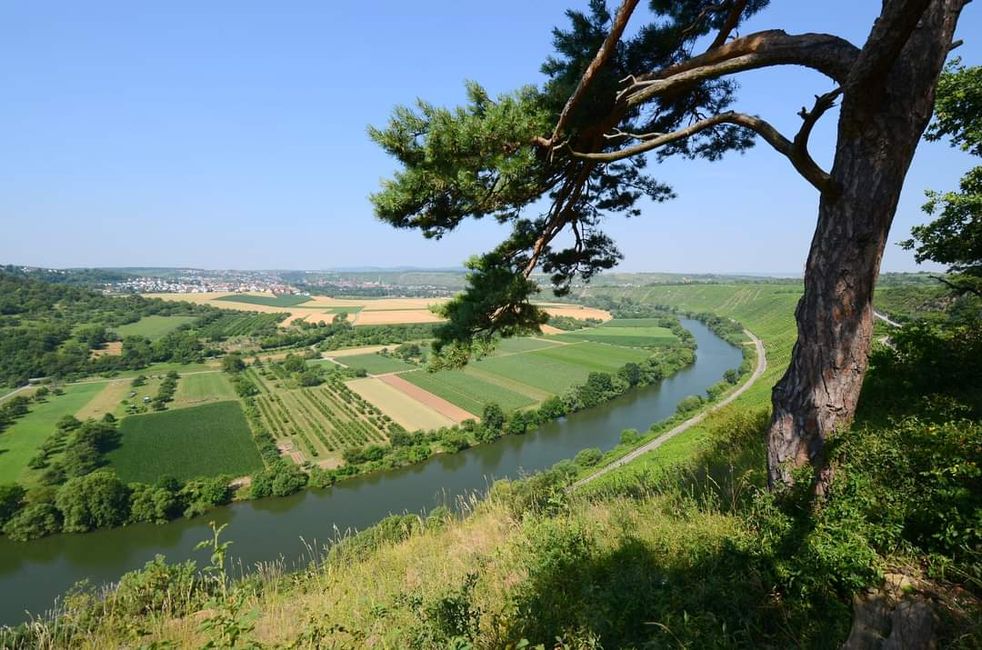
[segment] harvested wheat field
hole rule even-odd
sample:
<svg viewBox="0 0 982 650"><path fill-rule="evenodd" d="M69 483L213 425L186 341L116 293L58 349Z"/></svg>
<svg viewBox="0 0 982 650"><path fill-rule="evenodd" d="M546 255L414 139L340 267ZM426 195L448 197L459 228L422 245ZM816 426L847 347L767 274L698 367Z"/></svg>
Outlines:
<svg viewBox="0 0 982 650"><path fill-rule="evenodd" d="M610 320L614 317L608 312L600 309L576 305L561 303L544 303L536 305L543 309L552 316L562 316L574 318L581 320L591 318L606 321Z"/></svg>
<svg viewBox="0 0 982 650"><path fill-rule="evenodd" d="M374 405L394 421L409 431L436 429L454 424L455 421L395 387L374 376L345 382L350 389Z"/></svg>
<svg viewBox="0 0 982 650"><path fill-rule="evenodd" d="M480 419L477 415L471 413L442 398L419 387L394 374L377 376L377 379L395 388L404 394L427 406L453 421L458 423L468 419Z"/></svg>
<svg viewBox="0 0 982 650"><path fill-rule="evenodd" d="M358 313L353 324L360 325L384 325L410 323L428 323L439 322L443 320L435 314L427 310L403 310L381 311L364 311Z"/></svg>

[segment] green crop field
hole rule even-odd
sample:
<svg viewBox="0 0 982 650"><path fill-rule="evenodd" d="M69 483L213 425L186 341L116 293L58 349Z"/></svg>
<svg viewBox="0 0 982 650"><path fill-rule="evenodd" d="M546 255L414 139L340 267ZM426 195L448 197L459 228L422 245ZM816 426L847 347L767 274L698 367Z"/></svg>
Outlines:
<svg viewBox="0 0 982 650"><path fill-rule="evenodd" d="M588 342L557 346L528 353L487 358L474 365L479 368L524 383L553 394L560 394L570 387L584 382L590 372L614 372L629 362L638 362L648 357L649 353L643 350Z"/></svg>
<svg viewBox="0 0 982 650"><path fill-rule="evenodd" d="M339 362L349 367L359 369L363 369L370 374L379 374L395 372L401 372L417 368L412 364L408 363L397 358L389 357L378 354L371 353L367 354L345 356L338 359Z"/></svg>
<svg viewBox="0 0 982 650"><path fill-rule="evenodd" d="M193 316L166 316L153 315L143 317L139 321L119 326L115 329L121 337L134 336L144 336L152 341L159 339L184 324L193 322L198 319Z"/></svg>
<svg viewBox="0 0 982 650"><path fill-rule="evenodd" d="M235 400L236 396L226 374L216 371L182 375L178 381L177 388L171 408L178 408L210 402L231 400Z"/></svg>
<svg viewBox="0 0 982 650"><path fill-rule="evenodd" d="M523 337L521 338L511 338L498 341L492 355L497 356L505 354L511 354L555 347L559 343L542 338L537 338Z"/></svg>
<svg viewBox="0 0 982 650"><path fill-rule="evenodd" d="M110 463L124 482L153 482L164 476L172 476L180 480L223 474L238 476L249 474L262 468L263 464L251 436L251 432L238 402L229 401L124 418L120 423L121 445L107 454Z"/></svg>
<svg viewBox="0 0 982 650"><path fill-rule="evenodd" d="M524 407L535 403L535 399L459 370L448 370L435 373L422 371L403 373L400 377L480 417L486 403L495 402L507 411Z"/></svg>
<svg viewBox="0 0 982 650"><path fill-rule="evenodd" d="M215 298L215 300L239 303L259 305L275 307L290 307L302 304L311 300L309 296L290 295L268 296L259 296L244 294L234 294Z"/></svg>
<svg viewBox="0 0 982 650"><path fill-rule="evenodd" d="M24 475L33 473L27 468L28 461L36 454L38 446L55 431L55 423L65 415L73 415L79 411L105 387L105 382L68 385L64 387L65 394L60 396L49 395L45 402L31 404L29 413L18 419L0 434L0 483L15 482L31 483L30 477Z"/></svg>
<svg viewBox="0 0 982 650"><path fill-rule="evenodd" d="M655 326L635 327L623 326L615 327L600 327L575 331L557 335L552 338L564 341L590 341L630 347L649 347L668 346L676 341L675 335L667 328Z"/></svg>
<svg viewBox="0 0 982 650"><path fill-rule="evenodd" d="M273 328L281 321L288 317L288 313L230 312L217 317L198 329L198 334L203 337L226 337L250 335L258 331Z"/></svg>

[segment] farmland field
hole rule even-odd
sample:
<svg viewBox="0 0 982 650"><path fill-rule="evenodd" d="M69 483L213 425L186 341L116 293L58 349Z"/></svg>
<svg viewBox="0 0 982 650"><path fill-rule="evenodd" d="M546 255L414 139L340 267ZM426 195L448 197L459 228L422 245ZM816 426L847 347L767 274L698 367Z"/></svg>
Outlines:
<svg viewBox="0 0 982 650"><path fill-rule="evenodd" d="M381 325L411 323L424 323L439 322L443 319L425 308L414 310L363 310L358 313L354 321L354 325Z"/></svg>
<svg viewBox="0 0 982 650"><path fill-rule="evenodd" d="M133 390L129 380L113 380L100 385L104 387L74 415L80 420L92 418L97 419L108 413L116 414L121 401Z"/></svg>
<svg viewBox="0 0 982 650"><path fill-rule="evenodd" d="M193 316L166 316L153 315L143 317L137 322L125 324L115 328L121 337L134 336L143 336L153 341L159 339L184 324L195 322L198 318Z"/></svg>
<svg viewBox="0 0 982 650"><path fill-rule="evenodd" d="M319 386L306 388L285 388L270 370L249 368L245 374L261 391L254 399L264 426L279 441L288 441L309 461L337 458L345 448L384 443L388 440L387 432L392 426L391 419L348 387L341 380L333 379Z"/></svg>
<svg viewBox="0 0 982 650"><path fill-rule="evenodd" d="M35 454L39 445L51 434L55 431L55 425L60 418L67 415L75 415L94 397L104 389L105 382L68 385L64 387L65 394L60 396L49 396L44 403L31 403L29 413L18 419L8 428L0 434L0 482L19 482L32 483L30 479L24 480L28 462Z"/></svg>
<svg viewBox="0 0 982 650"><path fill-rule="evenodd" d="M202 337L222 338L243 335L248 335L260 330L274 326L287 317L288 313L232 312L220 315L201 327L198 332Z"/></svg>
<svg viewBox="0 0 982 650"><path fill-rule="evenodd" d="M348 381L347 385L356 393L373 404L378 404L389 417L409 431L436 429L454 424L454 420L440 413L416 400L378 378L369 377Z"/></svg>
<svg viewBox="0 0 982 650"><path fill-rule="evenodd" d="M204 372L192 374L182 375L178 381L174 401L170 408L179 408L217 401L234 400L236 396L226 374L222 372Z"/></svg>
<svg viewBox="0 0 982 650"><path fill-rule="evenodd" d="M523 337L519 338L502 339L498 342L492 355L511 354L554 347L560 344L556 342L543 338Z"/></svg>
<svg viewBox="0 0 982 650"><path fill-rule="evenodd" d="M505 410L518 409L532 404L537 400L479 378L460 370L446 370L436 373L421 371L404 373L399 376L409 382L479 417L487 403L496 402Z"/></svg>
<svg viewBox="0 0 982 650"><path fill-rule="evenodd" d="M655 326L631 327L627 326L607 327L601 327L579 330L561 334L554 337L559 340L568 341L590 341L630 347L654 347L671 345L676 339L675 335L667 328Z"/></svg>
<svg viewBox="0 0 982 650"><path fill-rule="evenodd" d="M223 474L238 476L249 474L262 468L263 464L251 436L251 432L238 402L228 401L182 409L125 417L120 424L121 442L119 447L109 452L106 457L124 482L152 482L164 476L172 476L180 480Z"/></svg>
<svg viewBox="0 0 982 650"><path fill-rule="evenodd" d="M583 383L591 372L614 372L628 362L638 362L648 357L649 353L640 349L620 347L590 342L582 342L512 355L504 355L485 359L474 364L477 368L513 379L550 393L559 394L573 385Z"/></svg>
<svg viewBox="0 0 982 650"><path fill-rule="evenodd" d="M385 356L378 354L365 354L359 355L346 356L339 361L350 368L363 369L370 374L378 374L394 372L401 372L414 369L417 367L398 358Z"/></svg>
<svg viewBox="0 0 982 650"><path fill-rule="evenodd" d="M275 307L291 307L296 306L311 300L310 296L294 295L280 295L278 296L270 295L232 294L215 298L214 300Z"/></svg>

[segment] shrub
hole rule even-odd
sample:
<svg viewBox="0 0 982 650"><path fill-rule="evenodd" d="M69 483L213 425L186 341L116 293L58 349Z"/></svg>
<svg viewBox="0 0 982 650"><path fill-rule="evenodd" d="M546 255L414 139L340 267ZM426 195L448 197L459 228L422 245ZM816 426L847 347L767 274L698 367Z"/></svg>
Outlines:
<svg viewBox="0 0 982 650"><path fill-rule="evenodd" d="M101 470L88 475L71 479L57 491L56 504L64 519L64 531L69 532L86 532L96 528L116 526L125 522L129 515L129 491L112 471Z"/></svg>
<svg viewBox="0 0 982 650"><path fill-rule="evenodd" d="M26 541L42 537L59 532L61 528L61 515L57 508L50 503L38 503L27 506L12 517L3 527L4 534L14 541Z"/></svg>
<svg viewBox="0 0 982 650"><path fill-rule="evenodd" d="M598 448L587 448L589 449L584 449L577 453L574 459L574 462L581 467L585 468L594 466L603 459L603 452Z"/></svg>

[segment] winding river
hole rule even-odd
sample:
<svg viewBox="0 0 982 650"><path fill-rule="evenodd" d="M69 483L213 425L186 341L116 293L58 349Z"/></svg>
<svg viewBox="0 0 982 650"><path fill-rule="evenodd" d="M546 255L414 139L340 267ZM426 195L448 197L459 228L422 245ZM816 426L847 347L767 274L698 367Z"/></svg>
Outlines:
<svg viewBox="0 0 982 650"><path fill-rule="evenodd" d="M93 585L108 582L163 553L171 562L192 558L207 561L205 553L193 551L195 544L209 536L209 521L229 524L223 537L234 541L231 552L247 568L258 562L281 559L288 563L311 559L306 546L325 543L339 531L368 526L391 513L418 512L484 489L495 479L541 470L588 447L610 448L617 443L622 429L646 430L652 423L671 416L678 402L688 395L701 394L729 369L741 365L742 351L724 342L698 321L683 319L682 324L694 334L697 344L696 362L657 385L639 389L601 406L542 426L528 435L508 437L452 455L438 455L421 464L349 480L325 490L306 490L291 497L242 502L214 510L201 517L162 525L141 524L78 535L58 535L26 543L14 543L0 537L0 624L16 624L26 619L26 612L42 613L77 581L88 579Z"/></svg>

